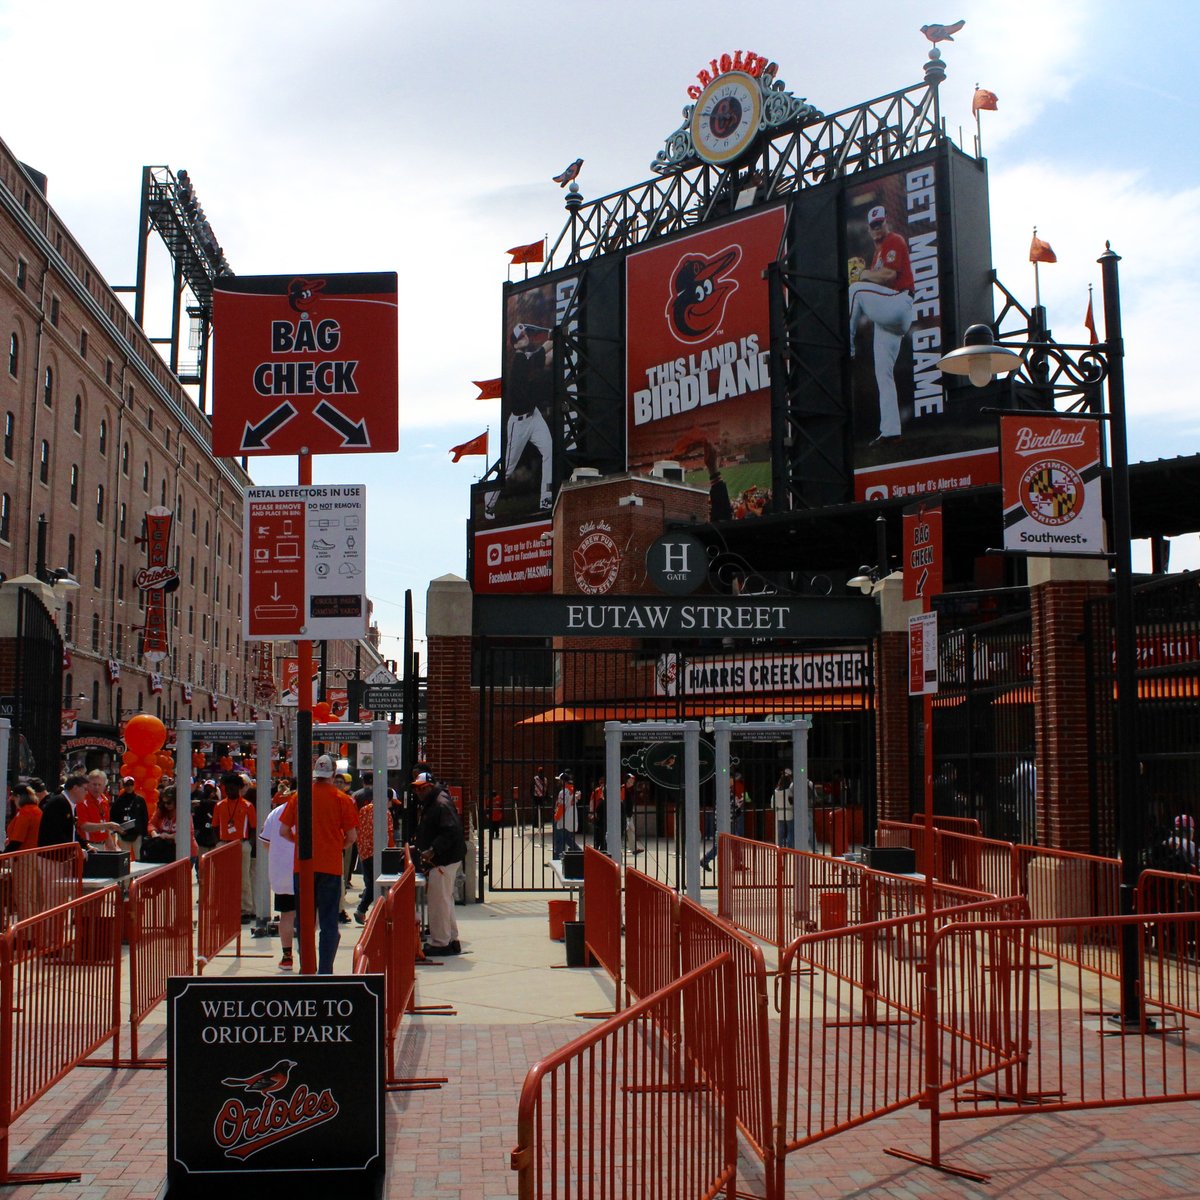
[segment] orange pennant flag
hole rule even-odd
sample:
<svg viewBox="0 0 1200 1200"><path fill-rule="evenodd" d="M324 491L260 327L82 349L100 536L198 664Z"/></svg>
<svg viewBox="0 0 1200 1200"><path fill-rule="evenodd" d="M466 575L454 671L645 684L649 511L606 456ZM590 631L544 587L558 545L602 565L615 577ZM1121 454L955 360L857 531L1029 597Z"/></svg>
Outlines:
<svg viewBox="0 0 1200 1200"><path fill-rule="evenodd" d="M976 87L972 103L972 115L982 110L996 111L998 107L998 98L994 92L980 87Z"/></svg>
<svg viewBox="0 0 1200 1200"><path fill-rule="evenodd" d="M1057 258L1049 243L1039 238L1034 234L1032 238L1029 254L1029 262L1034 263L1057 263Z"/></svg>
<svg viewBox="0 0 1200 1200"><path fill-rule="evenodd" d="M1089 343L1093 345L1098 344L1099 340L1096 329L1094 317L1092 297L1089 292L1089 298L1084 323L1085 327L1088 331L1089 335Z"/></svg>
<svg viewBox="0 0 1200 1200"><path fill-rule="evenodd" d="M525 245L513 247L506 251L511 257L510 265L540 263L544 261L544 239Z"/></svg>
<svg viewBox="0 0 1200 1200"><path fill-rule="evenodd" d="M498 399L502 398L502 380L499 378L483 381L472 381L474 386L478 387L480 395L475 398L480 400L485 399Z"/></svg>
<svg viewBox="0 0 1200 1200"><path fill-rule="evenodd" d="M452 462L457 462L465 456L481 455L486 457L488 453L488 433L485 429L483 433L468 441L451 448Z"/></svg>

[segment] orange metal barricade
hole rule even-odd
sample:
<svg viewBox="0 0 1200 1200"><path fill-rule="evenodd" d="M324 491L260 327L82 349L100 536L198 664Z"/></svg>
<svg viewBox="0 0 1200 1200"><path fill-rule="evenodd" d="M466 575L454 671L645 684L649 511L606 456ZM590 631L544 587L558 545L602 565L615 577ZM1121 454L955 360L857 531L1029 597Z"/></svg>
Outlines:
<svg viewBox="0 0 1200 1200"><path fill-rule="evenodd" d="M625 974L627 990L634 996L644 998L679 978L678 896L667 886L632 868L625 870Z"/></svg>
<svg viewBox="0 0 1200 1200"><path fill-rule="evenodd" d="M725 953L730 956L735 982L733 1023L729 1029L734 1046L736 1085L735 1113L740 1130L763 1164L765 1180L774 1179L774 1139L772 1113L772 1082L766 964L760 947L699 905L683 897L679 906L679 922L681 969L685 974Z"/></svg>
<svg viewBox="0 0 1200 1200"><path fill-rule="evenodd" d="M959 922L935 932L931 949L934 967L927 977L925 1006L926 1043L924 1105L930 1114L930 1153L925 1156L893 1148L888 1153L972 1179L987 1180L984 1174L946 1163L940 1155L940 1127L945 1121L1200 1099L1200 1076L1186 1032L1185 1019L1200 1020L1194 948L1200 912L1043 921ZM1082 966L1089 959L1085 946L1120 944L1122 926L1135 926L1142 977L1143 1010L1138 1021L1126 1028L1115 1021L1121 1007L1121 983L1102 971ZM1049 964L1033 962L1041 944L1065 946L1076 945Z"/></svg>
<svg viewBox="0 0 1200 1200"><path fill-rule="evenodd" d="M634 1196L678 1200L736 1195L737 1140L734 1113L735 1074L732 1038L726 1036L734 1011L732 963L725 953L633 1004L535 1065L526 1076L519 1103L517 1144L510 1157L521 1200L581 1196ZM676 1036L663 1037L663 1029L676 1030Z"/></svg>
<svg viewBox="0 0 1200 1200"><path fill-rule="evenodd" d="M201 854L199 861L199 897L196 945L197 974L202 974L205 966L230 943L236 940L236 954L241 955L241 843L231 842Z"/></svg>
<svg viewBox="0 0 1200 1200"><path fill-rule="evenodd" d="M584 847L584 906L585 944L614 982L615 1004L619 1007L622 1002L622 885L620 864L591 847Z"/></svg>
<svg viewBox="0 0 1200 1200"><path fill-rule="evenodd" d="M131 883L125 910L129 969L129 1016L131 1057L120 1065L134 1067L166 1067L165 1058L144 1059L139 1056L138 1032L141 1021L165 998L168 977L193 974L195 962L193 950L191 868L189 860L178 860L135 878Z"/></svg>
<svg viewBox="0 0 1200 1200"><path fill-rule="evenodd" d="M12 925L0 939L0 1185L79 1180L79 1172L18 1173L9 1171L9 1138L13 1122L74 1067L111 1039L115 1066L120 1018L121 900L119 888L110 886Z"/></svg>
<svg viewBox="0 0 1200 1200"><path fill-rule="evenodd" d="M953 832L974 836L983 836L979 821L975 818L934 815L933 822L935 829ZM917 825L924 825L924 813L914 813L911 817L911 823Z"/></svg>
<svg viewBox="0 0 1200 1200"><path fill-rule="evenodd" d="M75 842L58 845L20 850L0 855L0 928L7 928L17 921L31 917L82 895L83 848Z"/></svg>

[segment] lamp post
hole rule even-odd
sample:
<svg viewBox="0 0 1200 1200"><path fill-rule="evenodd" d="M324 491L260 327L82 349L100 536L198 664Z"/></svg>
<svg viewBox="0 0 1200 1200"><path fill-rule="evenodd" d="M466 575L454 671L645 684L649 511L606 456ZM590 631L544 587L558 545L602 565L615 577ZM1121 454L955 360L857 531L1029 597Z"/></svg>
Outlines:
<svg viewBox="0 0 1200 1200"><path fill-rule="evenodd" d="M995 374L1010 374L1031 358L1044 370L1051 369L1051 380L1065 378L1074 390L1089 389L1105 381L1107 386L1113 545L1111 553L1114 577L1114 631L1117 693L1116 714L1118 852L1121 859L1120 913L1129 916L1135 911L1135 893L1140 870L1141 840L1137 822L1136 671L1136 637L1133 604L1129 472L1118 268L1119 257L1108 244L1098 260L1101 267L1105 334L1104 341L1082 347L1030 341L1011 348L995 342L989 325L971 325L964 338L964 346L941 359L939 365L945 373L967 376L975 386L985 386ZM1140 1027L1140 961L1135 924L1122 926L1120 1025L1129 1030Z"/></svg>

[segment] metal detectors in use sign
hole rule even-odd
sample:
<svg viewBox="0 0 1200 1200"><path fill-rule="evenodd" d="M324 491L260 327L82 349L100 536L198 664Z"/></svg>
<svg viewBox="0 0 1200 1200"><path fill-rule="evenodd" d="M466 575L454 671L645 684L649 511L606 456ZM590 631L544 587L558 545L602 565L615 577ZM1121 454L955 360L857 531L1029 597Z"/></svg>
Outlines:
<svg viewBox="0 0 1200 1200"><path fill-rule="evenodd" d="M1086 556L1105 554L1101 491L1100 429L1096 418L1020 413L1000 418L1004 533L1004 551L1024 554Z"/></svg>
<svg viewBox="0 0 1200 1200"><path fill-rule="evenodd" d="M397 274L383 272L363 274L237 277L222 279L213 287L214 369L212 447L216 456L278 455L397 451L398 445Z"/></svg>
<svg viewBox="0 0 1200 1200"><path fill-rule="evenodd" d="M280 486L247 488L244 510L243 542L246 558L243 580L243 629L246 640L339 639L367 636L365 529L365 488L361 485Z"/></svg>

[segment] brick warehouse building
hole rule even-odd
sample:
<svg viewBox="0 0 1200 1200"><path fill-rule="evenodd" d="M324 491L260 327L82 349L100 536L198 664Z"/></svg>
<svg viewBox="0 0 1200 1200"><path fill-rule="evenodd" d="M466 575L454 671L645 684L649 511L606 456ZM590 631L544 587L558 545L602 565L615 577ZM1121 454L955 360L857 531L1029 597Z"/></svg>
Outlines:
<svg viewBox="0 0 1200 1200"><path fill-rule="evenodd" d="M0 595L21 591L0 604L12 674L0 667L0 711L7 695L22 736L40 743L32 764L40 773L56 773L59 729L70 761L106 765L119 755L120 724L135 712L150 712L165 720L246 720L281 711L255 685L264 671L277 680L272 652L286 656L289 644L266 645L267 663L241 636L243 494L251 479L238 461L211 456L209 421L49 204L45 178L22 163L0 142L0 424L0 571L7 581ZM168 656L154 664L142 657L147 594L134 581L148 561L142 538L146 513L155 508L174 514L167 561L178 572L179 588L165 597ZM325 668L339 684L355 669L354 644L330 643ZM34 646L58 638L63 651L33 667ZM361 646L366 671L379 661L375 635ZM61 567L79 588L48 580Z"/></svg>
<svg viewBox="0 0 1200 1200"><path fill-rule="evenodd" d="M883 435L869 339L847 330L851 264L869 252L867 224L910 213L909 246L931 248L935 201L942 223L919 277L942 282L941 327L917 328L924 350L957 346L967 325L984 320L1010 341L1051 341L1043 309L1025 310L992 273L985 162L953 147L938 117L937 89L945 67L932 55L922 84L830 116L796 106L730 158L696 143L698 106L654 162L659 177L593 201L568 193L566 224L536 274L506 286L501 423L520 450L502 455L473 490L466 577L435 580L429 594L429 743L432 762L480 805L496 791L518 821L534 766L571 767L587 789L602 770L604 720L813 717L809 775L828 798L860 811L867 839L880 818L907 818L921 803L925 773L922 701L908 694L908 617L920 604L901 599L902 512L920 495L943 506L944 590L938 598L940 691L932 709L935 810L978 820L989 836L1111 855L1115 844L1111 581L1106 561L994 556L1003 528L994 409L1097 409L1100 387L1032 374L976 391L929 370L930 353L898 359L910 373L903 439ZM1154 568L1137 586L1138 754L1146 834L1193 808L1200 785L1200 596L1195 575L1168 575L1167 538L1197 530L1198 457L1131 465L1133 537L1151 540ZM577 597L620 608L672 592L647 576L646 549L664 532L691 534L707 552L708 575L689 595L703 601L771 596L795 611L854 600L850 580L866 575L876 625L869 636L808 627L800 636L711 640L665 635L569 637L556 623ZM658 289L683 269L734 272L733 242L751 264L725 296L761 297L758 315L711 336L669 341L657 332L684 301ZM778 750L743 751L751 792L768 794L785 757ZM759 422L730 437L720 401L758 387ZM492 856L494 887L520 874ZM527 425L536 407L547 424L540 444ZM921 428L917 416L947 413L944 428ZM734 71L729 86L752 98L754 84ZM723 474L728 494L719 498L708 482ZM655 442L638 428L670 430ZM788 96L773 74L764 88ZM788 684L809 674L822 685Z"/></svg>

